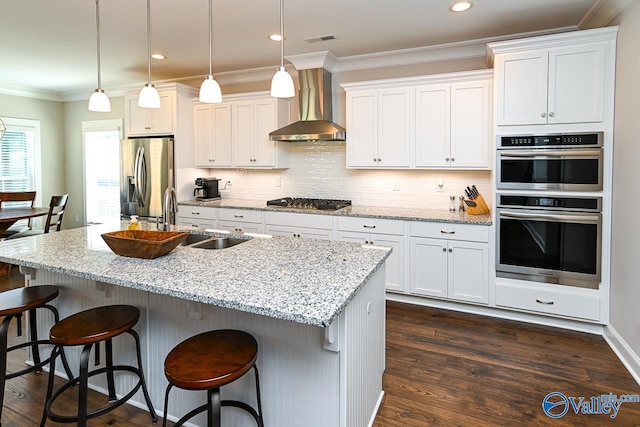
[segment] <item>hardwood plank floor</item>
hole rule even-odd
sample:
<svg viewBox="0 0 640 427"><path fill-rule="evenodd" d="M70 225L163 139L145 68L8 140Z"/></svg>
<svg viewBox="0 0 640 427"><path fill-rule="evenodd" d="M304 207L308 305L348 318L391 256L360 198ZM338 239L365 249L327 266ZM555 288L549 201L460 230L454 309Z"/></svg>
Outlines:
<svg viewBox="0 0 640 427"><path fill-rule="evenodd" d="M605 394L640 394L640 387L600 336L392 302L387 302L387 362L383 382L385 396L373 427L418 426L517 426L521 425L562 426L599 426L603 425L640 426L640 403L623 403L615 420L603 415L574 414L572 410L560 419L551 419L542 411L542 400L548 393L556 391L568 396L588 398ZM46 374L29 374L7 382L2 427L35 426L39 424L46 385ZM91 421L90 426L151 426L148 413L128 405L124 405L115 411ZM9 275L0 277L0 291L23 285L22 276L14 269ZM15 368L23 363L19 356L10 355L10 367ZM92 402L96 406L104 397L92 392ZM73 400L69 399L60 403L71 407ZM61 424L48 422L47 427ZM10 339L17 339L14 332Z"/></svg>

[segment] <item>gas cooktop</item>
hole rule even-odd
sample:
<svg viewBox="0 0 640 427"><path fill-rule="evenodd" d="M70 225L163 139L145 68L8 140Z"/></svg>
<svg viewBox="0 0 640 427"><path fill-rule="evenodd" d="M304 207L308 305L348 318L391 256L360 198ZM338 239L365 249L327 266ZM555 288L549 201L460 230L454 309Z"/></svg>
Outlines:
<svg viewBox="0 0 640 427"><path fill-rule="evenodd" d="M276 199L267 201L267 206L278 207L285 207L299 209L324 210L337 210L351 205L351 200L345 200L322 199L304 198L300 198L286 197L284 198Z"/></svg>

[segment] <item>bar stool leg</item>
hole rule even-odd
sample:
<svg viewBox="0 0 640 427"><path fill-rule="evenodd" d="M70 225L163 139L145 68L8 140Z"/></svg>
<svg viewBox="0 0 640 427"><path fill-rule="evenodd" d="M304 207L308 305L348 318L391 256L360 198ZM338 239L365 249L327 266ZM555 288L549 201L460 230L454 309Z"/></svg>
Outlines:
<svg viewBox="0 0 640 427"><path fill-rule="evenodd" d="M166 419L168 411L169 394L171 389L173 388L173 384L169 383L166 389L165 393L164 410L163 415L164 413L163 423L163 427L166 427L167 419Z"/></svg>
<svg viewBox="0 0 640 427"><path fill-rule="evenodd" d="M50 359L49 370L48 382L44 408L43 415L41 420L40 427L44 427L47 419L47 412L49 409L50 405L49 401L52 395L53 391L54 378L55 366L56 353L61 351L61 347L55 346L52 351Z"/></svg>
<svg viewBox="0 0 640 427"><path fill-rule="evenodd" d="M115 402L117 399L115 391L115 386L114 375L113 370L109 369L106 374L107 374L108 399L108 403ZM106 364L107 368L113 368L113 359L112 340L108 338L105 342Z"/></svg>
<svg viewBox="0 0 640 427"><path fill-rule="evenodd" d="M0 326L0 392L0 427L1 425L1 420L4 397L4 393L6 377L7 353L6 351L7 347L7 336L9 325L13 317L10 315L5 317L5 318Z"/></svg>
<svg viewBox="0 0 640 427"><path fill-rule="evenodd" d="M38 366L41 362L39 347L37 343L38 339L37 330L36 309L32 309L28 311L30 340L34 343L31 347L32 347L32 354L34 366ZM41 367L37 368L33 371L37 373L42 371Z"/></svg>
<svg viewBox="0 0 640 427"><path fill-rule="evenodd" d="M91 349L94 344L86 344L82 351L80 359L80 366L78 400L78 427L86 427L87 417L87 408L88 386L88 367Z"/></svg>
<svg viewBox="0 0 640 427"><path fill-rule="evenodd" d="M221 405L220 390L217 386L216 388L208 389L207 391L208 395L209 405L207 410L208 420L208 427L221 427Z"/></svg>
<svg viewBox="0 0 640 427"><path fill-rule="evenodd" d="M257 365L254 364L253 367L255 374L256 390L258 413L259 420L258 421L259 427L264 427L264 423L261 402L260 390L259 381L259 375Z"/></svg>
<svg viewBox="0 0 640 427"><path fill-rule="evenodd" d="M154 409L147 389L146 382L143 371L143 366L141 353L140 340L139 336L135 330L131 329L126 332L133 336L136 344L136 349L138 368L143 392L153 423L157 423L157 416Z"/></svg>

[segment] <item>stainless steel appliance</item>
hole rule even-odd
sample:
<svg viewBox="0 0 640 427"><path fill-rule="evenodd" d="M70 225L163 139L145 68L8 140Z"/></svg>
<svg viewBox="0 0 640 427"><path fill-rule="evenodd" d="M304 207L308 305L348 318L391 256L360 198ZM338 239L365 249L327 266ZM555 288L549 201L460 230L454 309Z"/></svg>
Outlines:
<svg viewBox="0 0 640 427"><path fill-rule="evenodd" d="M285 207L297 209L326 210L337 210L351 205L351 200L345 200L323 199L285 197L285 198L276 199L267 201L267 206L276 207Z"/></svg>
<svg viewBox="0 0 640 427"><path fill-rule="evenodd" d="M497 239L496 270L497 277L503 277L590 288L597 288L601 278L602 201L601 197L570 197L558 196L497 194Z"/></svg>
<svg viewBox="0 0 640 427"><path fill-rule="evenodd" d="M219 183L220 179L214 178L196 178L195 183L196 187L194 190L194 196L198 196L195 198L200 201L209 201L216 200L220 199L219 188Z"/></svg>
<svg viewBox="0 0 640 427"><path fill-rule="evenodd" d="M163 199L167 188L174 188L174 159L173 154L174 142L173 138L162 137L164 138L138 138L122 140L120 146L120 156L121 176L120 180L121 216L126 219L131 215L137 215L141 218L163 218Z"/></svg>
<svg viewBox="0 0 640 427"><path fill-rule="evenodd" d="M577 133L506 136L498 136L497 145L496 180L498 189L585 191L601 191L603 187L603 132Z"/></svg>

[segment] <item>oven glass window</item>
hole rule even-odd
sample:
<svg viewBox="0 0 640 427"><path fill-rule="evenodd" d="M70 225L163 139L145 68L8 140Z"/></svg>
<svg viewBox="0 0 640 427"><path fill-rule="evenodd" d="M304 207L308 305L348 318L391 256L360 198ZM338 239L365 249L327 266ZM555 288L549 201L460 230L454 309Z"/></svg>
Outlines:
<svg viewBox="0 0 640 427"><path fill-rule="evenodd" d="M572 184L598 184L599 176L598 159L501 159L501 183L507 183Z"/></svg>
<svg viewBox="0 0 640 427"><path fill-rule="evenodd" d="M566 223L549 221L539 221L501 218L500 223L500 264L581 273L596 274L597 264L597 224Z"/></svg>

